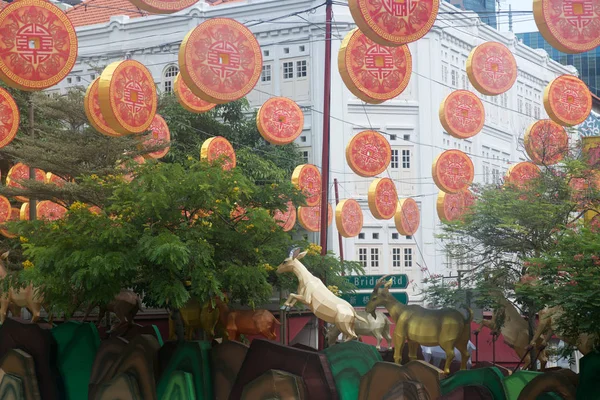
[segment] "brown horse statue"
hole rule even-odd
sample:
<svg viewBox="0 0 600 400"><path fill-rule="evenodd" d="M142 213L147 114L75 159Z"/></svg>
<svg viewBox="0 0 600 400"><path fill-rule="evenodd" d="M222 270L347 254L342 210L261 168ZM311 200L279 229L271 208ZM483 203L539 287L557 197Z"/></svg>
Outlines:
<svg viewBox="0 0 600 400"><path fill-rule="evenodd" d="M135 317L139 311L143 311L140 297L133 291L126 289L121 289L121 290L110 303L99 307L98 321L98 325L106 315L111 312L115 314L119 320L119 326L124 325L132 325ZM89 306L83 319L84 322L96 305L93 304ZM107 318L107 326L110 324Z"/></svg>
<svg viewBox="0 0 600 400"><path fill-rule="evenodd" d="M241 334L248 335L256 335L260 334L270 340L276 340L276 327L281 324L270 311L262 309L256 310L230 310L226 303L217 297L215 300L216 306L219 312L219 322L224 328L229 340L239 340Z"/></svg>

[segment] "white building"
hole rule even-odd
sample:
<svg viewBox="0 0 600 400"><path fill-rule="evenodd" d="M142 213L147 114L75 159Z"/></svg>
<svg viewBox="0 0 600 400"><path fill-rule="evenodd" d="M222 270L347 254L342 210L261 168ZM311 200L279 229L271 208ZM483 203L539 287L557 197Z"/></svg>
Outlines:
<svg viewBox="0 0 600 400"><path fill-rule="evenodd" d="M456 148L470 154L475 166L476 181L490 183L501 179L511 163L526 160L522 140L526 128L534 119L547 118L543 105L542 93L547 83L560 74L575 73L575 69L563 66L551 60L543 50L534 50L521 44L512 33L501 33L442 1L437 22L429 34L410 46L413 58L413 73L409 86L398 98L380 105L365 105L347 90L337 70L337 52L345 34L355 27L347 5L334 5L331 123L331 181L338 179L341 199L353 197L364 205L365 223L360 237L343 240L345 258L362 261L367 274L405 273L418 285L427 273L448 275L448 261L440 244L435 238L441 231L436 209L437 189L431 177L431 166L435 157L445 149ZM261 45L264 59L263 74L256 88L248 97L252 107L258 107L271 96L286 96L298 102L305 112L305 131L297 140L306 162L321 166L325 6L317 0L250 0L210 4L202 2L174 15L146 15L125 0L89 0L67 11L76 26L79 40L79 60L72 73L55 89L59 91L75 85L88 85L97 75L97 68L127 57L140 61L150 69L160 91L170 91L177 69L178 46L186 33L207 18L226 17L237 19L253 31ZM471 140L457 140L445 133L438 119L439 104L454 89L471 88L466 75L465 62L472 48L486 41L498 41L509 47L516 56L519 69L518 83L507 93L496 97L481 96L486 109L486 124L482 132ZM393 152L389 173L396 183L400 197L413 196L421 204L421 228L413 238L398 235L393 222L372 219L366 200L370 180L355 175L346 163L344 150L351 137L362 130L371 128L387 133ZM334 225L329 234L329 248L339 253L337 232ZM411 301L419 301L419 289L410 286Z"/></svg>

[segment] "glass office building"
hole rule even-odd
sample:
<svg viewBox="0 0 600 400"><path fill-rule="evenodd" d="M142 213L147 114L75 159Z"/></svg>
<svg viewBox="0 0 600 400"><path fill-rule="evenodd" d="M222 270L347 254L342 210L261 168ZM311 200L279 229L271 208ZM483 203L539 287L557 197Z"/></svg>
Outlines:
<svg viewBox="0 0 600 400"><path fill-rule="evenodd" d="M572 65L576 67L579 72L580 78L587 84L589 88L596 96L600 96L600 47L589 52L577 54L569 54L563 53L553 48L542 36L539 32L533 32L531 33L523 33L517 34L518 38L522 39L523 43L533 48L542 48L546 50L551 58L564 65Z"/></svg>
<svg viewBox="0 0 600 400"><path fill-rule="evenodd" d="M460 9L465 10L475 11L483 22L497 29L496 8L496 0L445 0Z"/></svg>

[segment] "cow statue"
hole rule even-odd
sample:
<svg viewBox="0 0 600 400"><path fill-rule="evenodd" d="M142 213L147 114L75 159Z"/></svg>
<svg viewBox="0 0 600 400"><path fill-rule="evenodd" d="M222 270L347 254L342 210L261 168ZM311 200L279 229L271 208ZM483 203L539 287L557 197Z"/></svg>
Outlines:
<svg viewBox="0 0 600 400"><path fill-rule="evenodd" d="M356 314L367 320L366 324L359 320L355 322L355 333L359 336L371 336L377 338L377 343L376 348L380 351L382 338L386 340L388 344L388 348L392 346L392 340L390 334L390 322L386 315L382 312L378 311L375 312L375 317L365 311L356 310ZM328 346L333 346L336 342L338 337L341 332L335 325L330 325L327 330L327 340Z"/></svg>
<svg viewBox="0 0 600 400"><path fill-rule="evenodd" d="M279 327L280 323L270 311L262 309L256 310L230 310L227 304L217 297L215 301L218 312L219 321L225 331L226 337L230 340L235 340L240 341L240 334L249 335L261 335L270 340L276 340L276 329Z"/></svg>
<svg viewBox="0 0 600 400"><path fill-rule="evenodd" d="M297 248L292 250L287 258L278 267L276 272L279 274L289 272L293 272L299 281L299 285L297 290L298 294L291 293L284 305L289 308L293 307L298 300L304 304L319 318L326 322L334 324L343 334L346 342L357 338L354 328L355 321L360 321L366 324L368 322L362 317L357 315L355 310L349 303L333 294L323 283L321 280L311 274L307 269L299 260L305 256L307 252L302 252Z"/></svg>

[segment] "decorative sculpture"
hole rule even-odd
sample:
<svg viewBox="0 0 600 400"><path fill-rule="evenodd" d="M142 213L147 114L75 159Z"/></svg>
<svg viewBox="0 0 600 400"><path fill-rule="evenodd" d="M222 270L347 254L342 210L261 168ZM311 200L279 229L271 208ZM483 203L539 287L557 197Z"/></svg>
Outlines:
<svg viewBox="0 0 600 400"><path fill-rule="evenodd" d="M20 309L25 307L31 312L32 316L31 322L35 323L39 320L42 307L43 307L43 298L41 294L37 293L38 289L31 284L30 284L24 288L18 290L10 288L7 293L2 294L0 298L0 324L3 324L6 319L9 308L14 317L15 316L20 315ZM0 257L0 278L3 279L8 275L4 262L8 258L9 252L5 252Z"/></svg>
<svg viewBox="0 0 600 400"><path fill-rule="evenodd" d="M520 359L523 359L523 364L525 368L530 365L531 361L529 353L529 329L527 321L521 315L512 303L504 297L504 295L499 291L492 290L491 294L495 299L498 305L494 308L491 320L482 320L480 327L475 331L478 332L485 326L495 333L500 332L503 336L504 342L516 352ZM537 358L540 360L542 370L544 369L548 360L546 351L542 350ZM539 348L542 344L542 340L536 340L536 344Z"/></svg>
<svg viewBox="0 0 600 400"><path fill-rule="evenodd" d="M99 307L98 321L98 325L104 317L110 312L115 313L120 322L118 326L131 325L137 313L142 310L141 300L135 292L125 289L121 289L120 293L116 295L112 301L106 305ZM85 322L91 311L95 306L93 303L87 310L83 320ZM107 318L107 326L110 324Z"/></svg>
<svg viewBox="0 0 600 400"><path fill-rule="evenodd" d="M268 310L261 309L257 310L235 310L231 311L225 302L218 298L215 299L216 306L219 312L219 320L221 324L225 329L226 335L229 340L235 340L239 341L241 334L248 335L256 335L260 334L270 340L276 339L275 328L281 324Z"/></svg>
<svg viewBox="0 0 600 400"><path fill-rule="evenodd" d="M541 338L541 345L546 345L552 336L554 335L561 340L577 347L584 356L594 350L594 336L587 334L582 334L577 338L568 338L563 336L557 329L557 319L563 311L562 307L558 306L550 308L546 308L539 312L539 323L530 345L531 346L539 345L538 343Z"/></svg>
<svg viewBox="0 0 600 400"><path fill-rule="evenodd" d="M409 357L411 361L417 359L417 350L419 345L430 346L440 346L446 354L446 360L444 370L446 374L450 374L450 365L454 358L454 347L458 349L461 355L461 369L466 369L467 362L469 355L467 347L470 335L470 326L473 316L472 310L468 309L469 316L465 318L460 311L453 309L445 309L431 310L415 305L404 305L394 298L389 291L393 280L384 281L390 275L386 275L377 281L369 302L366 307L367 312L374 314L376 307L382 305L388 310L396 325L394 332L394 359L396 363L400 364L403 347L407 339L409 346Z"/></svg>
<svg viewBox="0 0 600 400"><path fill-rule="evenodd" d="M291 293L284 305L290 308L294 306L297 300L309 307L316 316L326 322L334 324L343 333L345 341L349 341L357 338L354 328L355 320L368 323L363 317L359 316L351 305L328 290L321 280L312 275L300 261L308 252L304 252L300 253L300 249L295 248L277 269L277 273L293 272L299 280L298 294Z"/></svg>
<svg viewBox="0 0 600 400"><path fill-rule="evenodd" d="M376 349L380 350L382 338L386 340L390 348L392 344L390 333L390 322L386 315L382 312L376 310L375 317L365 311L356 310L356 314L363 318L368 322L356 321L355 324L355 333L359 336L371 336L377 339ZM333 346L341 332L335 325L331 325L328 327L327 334L328 346Z"/></svg>

